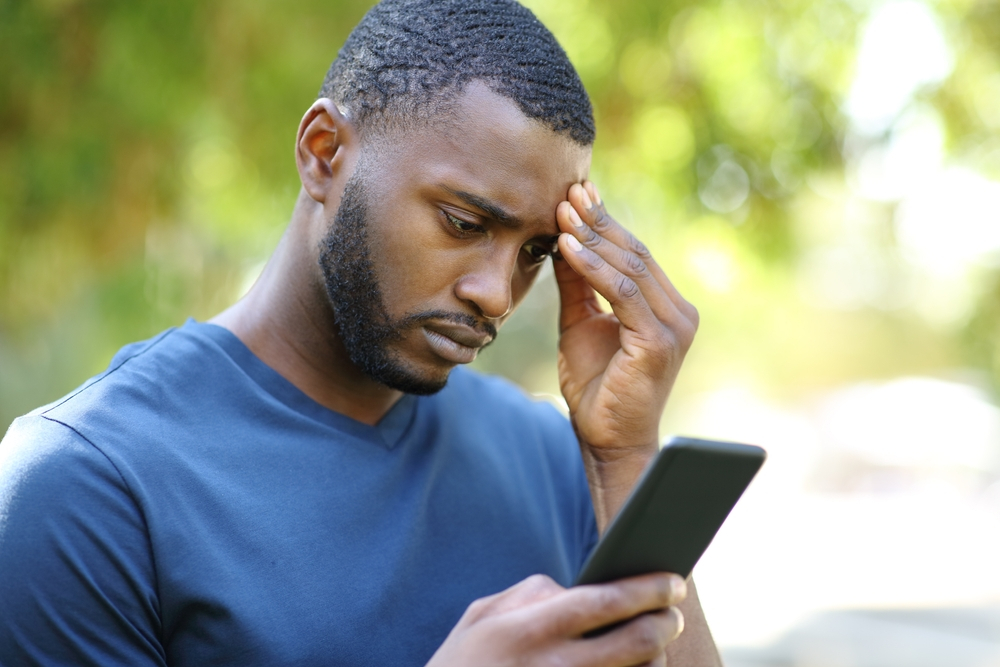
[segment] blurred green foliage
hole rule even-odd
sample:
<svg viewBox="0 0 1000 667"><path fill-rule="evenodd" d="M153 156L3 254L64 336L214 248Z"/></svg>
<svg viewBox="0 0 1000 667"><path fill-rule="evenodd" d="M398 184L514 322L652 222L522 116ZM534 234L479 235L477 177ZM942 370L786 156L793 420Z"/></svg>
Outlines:
<svg viewBox="0 0 1000 667"><path fill-rule="evenodd" d="M0 3L0 429L17 415L57 397L102 368L120 346L192 317L207 319L243 294L280 236L298 190L292 150L295 130L342 41L371 3L360 1L282 3L275 0L149 3L108 0L8 0ZM861 378L970 369L1000 379L1000 282L992 265L983 265L965 291L969 307L944 320L925 314L918 289L907 299L825 300L809 288L814 255L844 242L863 218L866 248L889 291L913 272L898 254L893 221L898 202L860 199L851 187L851 121L842 109L855 78L859 36L874 5L860 0L708 0L532 0L527 3L561 40L594 99L598 128L593 175L613 213L645 239L680 289L702 312L702 329L677 392L695 392L737 380L778 393L796 393ZM948 158L1000 179L1000 10L994 2L945 0L932 5L955 57L947 79L916 91L909 104L939 118ZM534 390L554 392L555 298L551 281L543 282L477 365L509 375ZM842 280L850 283L863 268L848 260ZM887 141L888 132L859 140L867 147Z"/></svg>

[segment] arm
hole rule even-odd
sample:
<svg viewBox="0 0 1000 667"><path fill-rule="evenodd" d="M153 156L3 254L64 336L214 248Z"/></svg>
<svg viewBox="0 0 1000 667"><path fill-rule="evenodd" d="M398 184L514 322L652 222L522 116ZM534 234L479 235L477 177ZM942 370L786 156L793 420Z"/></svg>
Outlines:
<svg viewBox="0 0 1000 667"><path fill-rule="evenodd" d="M658 448L660 416L699 323L697 310L680 295L643 244L608 214L592 182L570 187L567 200L557 208L557 221L562 232L558 244L562 259L554 262L561 300L559 364L560 383L578 438L594 504L598 528L602 533L617 513ZM672 665L721 665L692 581L688 597L682 605L687 631L666 649ZM605 297L614 312L603 313L595 293Z"/></svg>
<svg viewBox="0 0 1000 667"><path fill-rule="evenodd" d="M562 302L559 368L561 385L581 449L599 528L602 532L620 508L647 464L657 452L660 415L697 325L697 311L680 296L641 243L607 215L592 184L571 186L568 199L557 208L561 260L554 262ZM661 573L598 585L564 589L545 577L532 577L503 592L474 602L427 666L469 665L557 664L578 667L610 667L641 664L680 667L709 667L721 665L694 588L676 575ZM602 313L594 290L609 301L614 313ZM587 632L617 623L613 630L590 638Z"/></svg>
<svg viewBox="0 0 1000 667"><path fill-rule="evenodd" d="M601 533L615 515L658 448L660 417L698 325L698 311L679 294L643 244L608 215L592 183L573 185L556 212L561 232L558 244L562 259L554 262L561 300L559 360L560 383L580 445ZM610 303L613 313L603 312L595 294L599 293Z"/></svg>
<svg viewBox="0 0 1000 667"><path fill-rule="evenodd" d="M128 665L144 667L167 664L160 640L159 615L152 559L143 519L116 468L94 446L68 427L40 416L17 419L0 445L0 665Z"/></svg>

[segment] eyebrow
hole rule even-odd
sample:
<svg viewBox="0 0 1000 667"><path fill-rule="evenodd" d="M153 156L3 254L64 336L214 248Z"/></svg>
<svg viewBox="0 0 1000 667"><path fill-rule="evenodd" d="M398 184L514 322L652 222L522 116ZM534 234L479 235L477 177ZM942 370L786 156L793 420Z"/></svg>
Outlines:
<svg viewBox="0 0 1000 667"><path fill-rule="evenodd" d="M479 209L504 226L513 229L520 229L523 225L521 220L507 212L499 205L481 196L467 192L458 190L446 186L442 186L446 191L461 199L469 205Z"/></svg>

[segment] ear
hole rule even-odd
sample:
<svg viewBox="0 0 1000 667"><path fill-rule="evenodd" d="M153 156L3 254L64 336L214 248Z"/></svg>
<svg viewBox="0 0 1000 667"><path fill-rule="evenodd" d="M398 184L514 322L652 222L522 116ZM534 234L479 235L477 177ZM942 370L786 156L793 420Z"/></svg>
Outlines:
<svg viewBox="0 0 1000 667"><path fill-rule="evenodd" d="M305 114L299 126L296 144L296 163L303 187L312 199L323 204L329 196L337 175L351 169L358 146L358 135L355 127L330 99L322 98L316 101Z"/></svg>

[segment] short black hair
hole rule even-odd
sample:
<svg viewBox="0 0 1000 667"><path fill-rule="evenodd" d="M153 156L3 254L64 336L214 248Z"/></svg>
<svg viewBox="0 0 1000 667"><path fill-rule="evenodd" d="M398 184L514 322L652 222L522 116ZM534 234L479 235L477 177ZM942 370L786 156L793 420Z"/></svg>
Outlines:
<svg viewBox="0 0 1000 667"><path fill-rule="evenodd" d="M372 8L350 34L324 80L320 95L346 107L362 134L397 125L414 118L428 119L448 106L448 94L457 92L474 79L484 82L492 91L513 100L528 117L541 121L556 132L569 135L577 144L592 145L595 133L591 101L574 67L551 32L526 8L513 0L384 0Z"/></svg>

